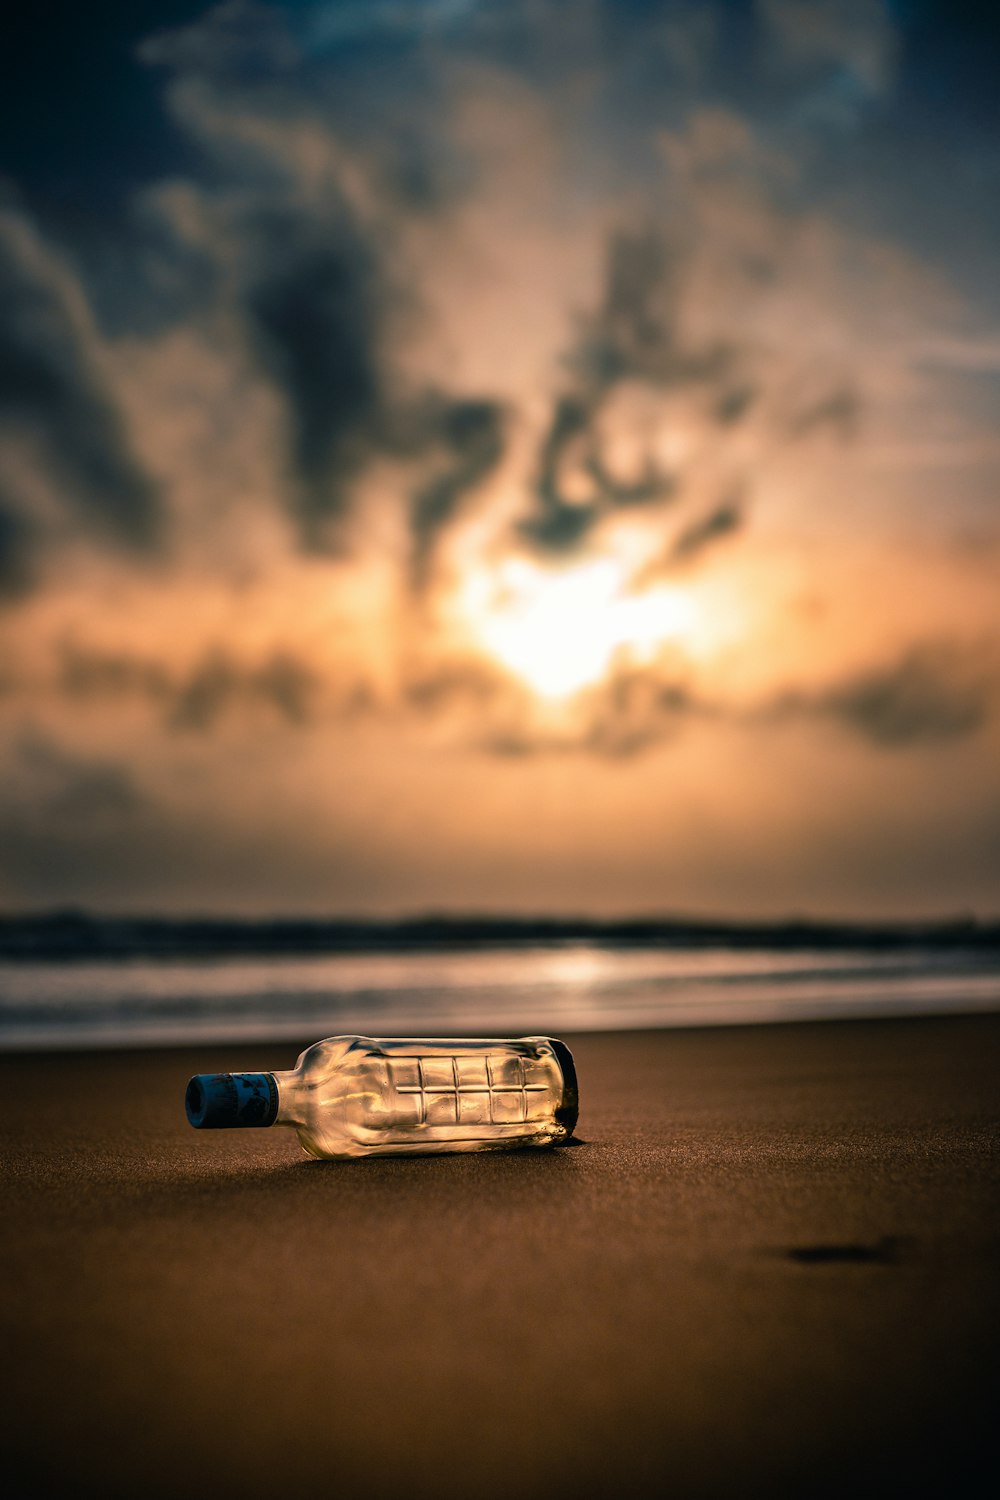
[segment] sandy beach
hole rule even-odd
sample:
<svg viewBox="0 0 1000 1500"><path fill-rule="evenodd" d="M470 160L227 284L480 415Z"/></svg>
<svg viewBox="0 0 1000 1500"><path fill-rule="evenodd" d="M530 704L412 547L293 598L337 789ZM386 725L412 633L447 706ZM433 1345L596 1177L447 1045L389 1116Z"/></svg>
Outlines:
<svg viewBox="0 0 1000 1500"><path fill-rule="evenodd" d="M195 1070L290 1067L298 1048L283 1046L3 1058L3 1319L8 1391L3 1402L5 1492L16 1500L48 1494L267 1496L310 1494L573 1497L651 1490L682 1496L847 1494L863 1486L890 1495L986 1493L995 1450L1000 1234L998 1159L1000 1017L978 1017L572 1037L581 1083L580 1145L556 1152L330 1164L308 1162L287 1131L193 1132L183 1117L183 1086Z"/></svg>

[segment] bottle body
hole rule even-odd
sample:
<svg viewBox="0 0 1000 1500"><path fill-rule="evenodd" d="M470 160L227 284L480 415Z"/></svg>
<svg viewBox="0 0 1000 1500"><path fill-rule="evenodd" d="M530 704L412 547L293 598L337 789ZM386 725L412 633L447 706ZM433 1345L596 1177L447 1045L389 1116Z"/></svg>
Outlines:
<svg viewBox="0 0 1000 1500"><path fill-rule="evenodd" d="M385 1039L342 1035L317 1042L302 1053L294 1070L264 1075L215 1075L234 1080L249 1100L247 1079L273 1080L276 1102L264 1118L262 1103L256 1118L220 1119L221 1124L277 1124L293 1127L305 1152L316 1157L338 1159L376 1155L429 1154L557 1145L569 1139L577 1119L577 1085L572 1056L563 1042L544 1037L492 1040L470 1039ZM216 1121L196 1118L190 1102L194 1079L189 1086L189 1118L196 1126L214 1125Z"/></svg>

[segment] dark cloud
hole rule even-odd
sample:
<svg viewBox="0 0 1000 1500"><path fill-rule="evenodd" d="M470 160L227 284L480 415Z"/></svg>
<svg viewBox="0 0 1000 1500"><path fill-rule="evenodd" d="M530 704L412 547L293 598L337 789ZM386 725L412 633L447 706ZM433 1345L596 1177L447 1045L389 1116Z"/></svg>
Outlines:
<svg viewBox="0 0 1000 1500"><path fill-rule="evenodd" d="M715 405L713 415L720 426L733 426L743 419L751 409L756 399L757 393L751 384L735 384L728 389L722 391Z"/></svg>
<svg viewBox="0 0 1000 1500"><path fill-rule="evenodd" d="M801 438L819 430L825 429L845 441L857 436L862 410L862 403L858 392L853 389L843 388L824 395L807 405L791 412L788 421L788 430L791 438Z"/></svg>
<svg viewBox="0 0 1000 1500"><path fill-rule="evenodd" d="M222 4L209 8L191 24L152 35L142 43L138 54L142 61L155 66L168 66L192 77L220 82L227 80L243 86L270 80L300 62L301 54L292 37L279 8L258 3L254 0L225 0Z"/></svg>
<svg viewBox="0 0 1000 1500"><path fill-rule="evenodd" d="M571 550L585 535L599 516L597 504L582 504L568 501L561 492L561 470L566 450L578 439L591 440L594 402L583 396L563 396L556 401L550 424L541 444L536 494L537 502L535 513L522 523L520 533L543 550L558 552Z"/></svg>
<svg viewBox="0 0 1000 1500"><path fill-rule="evenodd" d="M454 191L455 171L449 171L450 150L446 140L427 140L410 126L389 131L385 147L375 168L379 183L387 198L403 209L422 215L432 214L446 207Z"/></svg>
<svg viewBox="0 0 1000 1500"><path fill-rule="evenodd" d="M411 706L432 714L455 704L486 713L486 727L476 731L476 743L491 754L511 758L556 754L583 754L605 759L628 759L674 738L692 719L760 726L796 720L834 720L879 748L902 751L965 738L977 732L989 719L1000 692L1000 678L995 653L985 647L964 647L951 641L916 644L889 666L865 671L822 692L790 691L768 704L738 706L664 665L616 668L604 682L580 695L557 730L539 722L531 700L495 675L471 666L427 675L408 695Z"/></svg>
<svg viewBox="0 0 1000 1500"><path fill-rule="evenodd" d="M584 539L598 518L600 513L596 506L589 504L571 504L560 501L541 505L539 513L522 522L519 527L520 534L540 551L558 554L572 552Z"/></svg>
<svg viewBox="0 0 1000 1500"><path fill-rule="evenodd" d="M815 715L835 718L876 745L892 749L940 743L972 736L988 721L997 700L998 676L995 656L984 648L968 648L948 641L915 644L894 663L862 673L819 694L788 694L774 706L778 715Z"/></svg>
<svg viewBox="0 0 1000 1500"><path fill-rule="evenodd" d="M609 239L603 288L595 309L579 320L575 341L566 360L573 384L558 396L539 448L532 512L520 522L519 533L541 552L572 553L606 514L618 508L686 503L695 493L704 507L705 497L698 466L711 445L711 427L732 429L752 418L764 452L773 453L786 444L827 432L845 441L857 435L863 408L861 393L841 372L818 369L799 374L793 388L766 392L759 375L760 350L738 336L696 338L685 332L683 314L694 259L681 231L652 225L616 233ZM675 472L664 473L648 453L636 474L625 480L615 477L606 455L605 418L616 392L627 384L658 392L666 403L678 396L694 400L702 416L704 442ZM718 489L707 513L680 522L681 530L660 561L651 564L646 581L663 569L701 556L713 543L736 534L744 524L744 501L729 498L734 485L743 493L751 487L753 458L743 458L741 472L709 481ZM665 403L663 423L672 421Z"/></svg>
<svg viewBox="0 0 1000 1500"><path fill-rule="evenodd" d="M606 681L581 694L567 720L556 729L539 721L536 700L523 685L488 660L471 657L408 667L400 682L392 708L425 723L449 724L459 739L488 753L506 757L577 754L605 759L627 759L675 735L692 716L725 715L725 711L701 698L687 681L653 668L619 667ZM172 674L149 658L91 652L75 647L65 649L60 689L78 702L134 699L154 706L169 729L207 734L231 715L263 706L292 728L316 724L325 711L341 720L387 708L362 686L323 694L325 684L290 653L277 653L256 667L239 666L220 652L208 655L186 674ZM53 784L60 763L48 743L39 741L35 764ZM116 797L110 792L100 794L109 808ZM77 783L98 788L98 777Z"/></svg>
<svg viewBox="0 0 1000 1500"><path fill-rule="evenodd" d="M143 801L128 768L106 759L90 757L66 749L47 737L28 733L18 744L13 779L38 811L51 818L74 822L99 823L132 815Z"/></svg>
<svg viewBox="0 0 1000 1500"><path fill-rule="evenodd" d="M616 671L600 687L592 689L580 704L576 717L558 730L539 728L523 705L510 704L507 716L478 738L480 749L500 757L517 759L547 755L584 755L606 760L627 760L675 736L690 718L715 712L685 683L649 668L628 668Z"/></svg>
<svg viewBox="0 0 1000 1500"><path fill-rule="evenodd" d="M673 493L674 479L658 471L648 459L641 474L635 479L621 480L610 472L603 457L595 425L600 409L600 401L578 395L559 399L555 405L552 420L541 447L538 495L543 514L539 521L539 537L544 540L548 528L558 537L562 523L570 540L574 539L570 512L584 513L587 525L605 509L617 506L639 506L669 497ZM579 468L589 481L594 500L588 505L568 500L563 492L564 466L574 447L578 447Z"/></svg>
<svg viewBox="0 0 1000 1500"><path fill-rule="evenodd" d="M627 381L664 391L699 390L709 394L716 423L734 426L750 409L757 393L739 374L736 347L713 340L694 347L681 338L678 325L683 265L661 230L650 226L610 237L602 296L594 312L580 320L576 342L566 362L574 377L574 388L558 397L539 451L534 512L520 524L521 534L541 550L559 554L577 548L601 517L614 509L662 504L679 498L683 476L662 472L648 454L637 475L624 479L615 475L604 454L601 419L614 390ZM568 480L582 477L588 491L584 500L568 492Z"/></svg>
<svg viewBox="0 0 1000 1500"><path fill-rule="evenodd" d="M386 424L385 401L378 358L379 328L384 299L371 249L346 219L325 229L293 214L275 211L259 215L253 227L259 268L244 296L248 325L261 362L287 399L298 512L305 540L312 545L324 540L323 522L343 514L351 483L377 446Z"/></svg>
<svg viewBox="0 0 1000 1500"><path fill-rule="evenodd" d="M511 686L494 666L479 660L457 660L431 666L411 668L402 686L402 697L407 706L422 715L430 716L455 708L468 708L478 712L492 703L515 700L519 703L522 695L511 691Z"/></svg>
<svg viewBox="0 0 1000 1500"><path fill-rule="evenodd" d="M62 648L58 683L62 691L72 697L85 698L97 697L116 698L139 696L156 699L167 699L172 691L171 675L163 664L150 658L124 653L111 653L92 650L73 643L68 643Z"/></svg>
<svg viewBox="0 0 1000 1500"><path fill-rule="evenodd" d="M466 497L498 464L504 452L504 413L501 405L493 401L469 399L445 404L434 424L439 429L440 443L447 455L445 467L422 487L414 497L411 518L414 547L413 560L414 581L419 585L426 581L427 569L436 540L454 518Z"/></svg>
<svg viewBox="0 0 1000 1500"><path fill-rule="evenodd" d="M16 600L30 591L34 581L34 562L31 529L23 517L14 510L0 506L0 603Z"/></svg>
<svg viewBox="0 0 1000 1500"><path fill-rule="evenodd" d="M643 506L672 498L676 492L677 483L674 477L660 472L652 461L647 458L638 477L629 480L617 478L608 471L599 455L595 454L587 459L586 469L597 489L599 499L609 507L624 507Z"/></svg>
<svg viewBox="0 0 1000 1500"><path fill-rule="evenodd" d="M412 276L401 276L394 255L400 219L441 211L461 173L453 144L439 123L445 111L425 68L366 45L386 33L402 40L414 30L395 7L379 19L364 6L333 11L323 6L301 16L234 0L186 28L154 37L141 50L143 61L169 69L171 97L182 125L207 144L222 170L220 180L204 182L203 203L224 212L214 220L215 256L221 267L236 266L236 312L252 356L284 401L289 439L286 496L306 550L339 549L358 479L379 454L415 461L425 477L411 500L415 575L424 575L437 539L467 494L502 454L502 411L494 400L454 399L418 386L403 391L393 372L403 324L419 309ZM320 188L311 174L322 159Z"/></svg>
<svg viewBox="0 0 1000 1500"><path fill-rule="evenodd" d="M290 654L277 653L259 666L249 669L238 667L223 651L209 656L177 687L170 704L169 721L174 728L204 731L210 729L228 709L240 703L260 702L270 707L290 725L303 725L310 719L317 683L315 673Z"/></svg>
<svg viewBox="0 0 1000 1500"><path fill-rule="evenodd" d="M744 518L740 507L735 501L719 506L706 516L696 520L682 530L671 548L668 561L675 564L688 562L699 556L721 539L731 536L742 528Z"/></svg>
<svg viewBox="0 0 1000 1500"><path fill-rule="evenodd" d="M616 234L610 242L603 298L594 314L583 321L579 345L572 359L586 391L602 392L628 376L659 382L666 372L674 340L671 319L675 264L660 233L650 228L643 231Z"/></svg>
<svg viewBox="0 0 1000 1500"><path fill-rule="evenodd" d="M250 338L262 365L285 398L290 421L294 508L306 546L325 548L350 507L354 483L379 453L411 461L431 472L412 496L410 519L413 547L413 578L418 585L425 583L436 542L455 518L467 496L489 475L503 457L505 414L502 402L487 398L451 398L427 391L400 397L394 392L390 369L393 352L391 324L403 300L383 270L377 248L344 213L336 223L319 226L292 213L267 212L252 224L258 270L243 296Z"/></svg>
<svg viewBox="0 0 1000 1500"><path fill-rule="evenodd" d="M221 649L207 652L192 668L180 672L155 659L135 654L100 652L72 643L63 646L59 685L66 695L80 699L141 699L156 706L171 729L208 732L228 713L257 705L267 707L288 725L301 726L313 721L322 684L316 671L292 652L277 650L255 665L242 665Z"/></svg>
<svg viewBox="0 0 1000 1500"><path fill-rule="evenodd" d="M581 746L587 752L607 758L624 759L635 755L655 744L673 737L685 721L695 714L704 714L707 710L686 684L652 670L634 668L617 672L595 696Z"/></svg>
<svg viewBox="0 0 1000 1500"><path fill-rule="evenodd" d="M73 304L71 289L22 216L14 212L0 212L0 429L29 442L50 475L60 501L119 542L145 548L157 540L161 519L158 493L133 452L125 424L88 341L88 331Z"/></svg>
<svg viewBox="0 0 1000 1500"><path fill-rule="evenodd" d="M197 192L208 222L209 255L236 296L234 310L254 362L278 391L285 407L288 440L286 500L306 550L338 548L357 479L378 452L408 453L427 444L408 406L391 393L389 367L395 347L391 320L407 298L390 274L392 213L421 196L430 204L433 185L421 179L422 147L412 131L395 150L392 111L374 123L364 139L351 145L351 107L343 104L335 60L317 61L289 17L270 7L236 1L213 10L190 27L153 37L142 49L143 60L171 71L170 95L184 128L210 149L218 171L203 177ZM322 157L322 184L305 186L301 142ZM363 213L343 181L345 161L365 180ZM174 260L190 259L191 246L180 243Z"/></svg>
<svg viewBox="0 0 1000 1500"><path fill-rule="evenodd" d="M610 241L603 297L594 315L583 320L578 346L570 361L587 393L601 394L625 379L639 380L654 386L686 385L717 382L731 370L734 350L718 341L694 348L686 346L679 336L678 324L683 266L679 253L670 246L661 229L650 227L616 233Z"/></svg>
<svg viewBox="0 0 1000 1500"><path fill-rule="evenodd" d="M490 390L455 398L418 390L402 395L393 367L419 296L395 257L400 216L437 213L476 188L476 163L444 121L460 101L449 75L458 58L445 46L430 67L381 44L389 34L401 42L423 32L390 6L378 21L362 7L298 18L266 6L232 0L183 29L154 36L141 49L142 60L169 71L168 97L183 128L207 154L191 189L205 220L195 235L178 234L173 261L161 245L148 280L182 320L177 298L187 295L196 320L234 311L252 357L282 398L286 414L288 471L283 496L307 550L337 548L358 482L380 453L413 461L423 474L409 497L413 581L426 584L436 546L472 492L503 458L507 413ZM570 554L613 511L683 499L686 474L667 473L648 455L623 477L605 450L607 404L624 382L703 394L710 421L732 428L756 408L759 394L737 340L685 337L682 327L691 252L682 227L645 221L609 236L603 284L592 310L578 318L565 362L566 376L537 456L532 503L519 528L522 537L544 554ZM611 25L616 8L594 4L575 50L568 51L555 6L547 17L531 6L444 8L475 54L505 56L514 76L535 77L526 56L508 57L502 37L559 38L559 47L534 59L554 76L575 73L613 33L634 62L652 47L663 63L679 39L664 44L661 18L632 7L622 27ZM120 527L142 525L123 481L121 427L109 402L96 420L93 401L73 420L58 414L51 423L65 439L55 463L74 462L94 503L111 509ZM814 401L786 424L794 437L826 424L846 428L853 419L846 395ZM618 98L622 128L645 136L653 122ZM694 10L670 23L698 29ZM112 450L119 453L118 483L108 470ZM143 281L143 302L157 301Z"/></svg>
<svg viewBox="0 0 1000 1500"><path fill-rule="evenodd" d="M488 662L472 658L411 670L402 686L402 702L420 718L439 719L454 715L456 726L480 751L503 758L523 758L553 755L580 755L606 759L626 759L674 735L691 716L718 712L701 699L687 682L663 668L619 666L606 680L577 696L565 720L555 725L539 717L537 701L519 682Z"/></svg>
<svg viewBox="0 0 1000 1500"><path fill-rule="evenodd" d="M611 237L603 297L596 313L582 321L578 341L567 362L576 377L576 389L558 397L540 448L534 513L522 521L521 535L545 552L570 552L583 541L595 522L613 508L650 504L672 498L676 488L675 476L661 473L649 458L636 478L621 479L611 472L601 449L600 416L609 395L625 379L660 385L680 376L667 285L674 266L660 235L651 230ZM566 492L569 471L583 476L590 496L580 500Z"/></svg>

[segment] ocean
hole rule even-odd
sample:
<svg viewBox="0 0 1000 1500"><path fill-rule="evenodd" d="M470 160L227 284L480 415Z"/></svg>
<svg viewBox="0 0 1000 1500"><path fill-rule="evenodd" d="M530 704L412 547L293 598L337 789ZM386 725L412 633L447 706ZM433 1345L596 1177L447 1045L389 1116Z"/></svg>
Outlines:
<svg viewBox="0 0 1000 1500"><path fill-rule="evenodd" d="M117 1048L279 1040L309 1041L330 1035L522 1035L955 1013L1000 1010L1000 947L987 945L756 947L738 944L645 947L604 941L563 940L409 951L345 951L318 953L135 954L50 958L38 953L0 956L0 1048L6 1051Z"/></svg>

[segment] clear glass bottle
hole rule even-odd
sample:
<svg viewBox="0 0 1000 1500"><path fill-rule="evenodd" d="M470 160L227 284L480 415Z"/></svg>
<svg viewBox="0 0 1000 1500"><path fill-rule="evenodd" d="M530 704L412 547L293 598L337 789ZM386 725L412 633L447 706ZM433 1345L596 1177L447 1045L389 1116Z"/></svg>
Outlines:
<svg viewBox="0 0 1000 1500"><path fill-rule="evenodd" d="M381 1039L340 1035L316 1043L301 1054L295 1068L289 1072L197 1075L188 1084L185 1103L189 1122L198 1129L287 1125L295 1129L303 1149L314 1157L338 1159L374 1155L420 1154L553 1146L569 1140L578 1115L577 1077L571 1052L561 1040L543 1037L496 1040L464 1039Z"/></svg>

